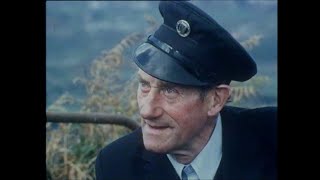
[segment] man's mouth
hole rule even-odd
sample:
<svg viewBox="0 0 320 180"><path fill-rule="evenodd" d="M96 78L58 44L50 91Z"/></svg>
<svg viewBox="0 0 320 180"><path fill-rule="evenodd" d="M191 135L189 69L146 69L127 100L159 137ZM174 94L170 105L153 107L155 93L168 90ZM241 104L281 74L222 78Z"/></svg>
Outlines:
<svg viewBox="0 0 320 180"><path fill-rule="evenodd" d="M171 127L167 125L161 125L155 124L145 123L146 132L148 132L152 134L157 134L161 133L161 134L165 131Z"/></svg>
<svg viewBox="0 0 320 180"><path fill-rule="evenodd" d="M146 124L149 126L153 129L161 130L164 129L168 128L170 126L162 126L156 125L152 125Z"/></svg>

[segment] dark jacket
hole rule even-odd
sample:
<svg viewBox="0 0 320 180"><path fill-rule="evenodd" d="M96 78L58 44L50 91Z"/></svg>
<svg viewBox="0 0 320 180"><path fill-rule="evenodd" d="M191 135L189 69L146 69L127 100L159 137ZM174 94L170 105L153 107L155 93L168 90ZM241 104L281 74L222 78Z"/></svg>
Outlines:
<svg viewBox="0 0 320 180"><path fill-rule="evenodd" d="M248 109L232 107L225 107L221 112L222 134L222 158L214 180L277 180L277 111L276 107L268 107L252 109ZM179 180L179 177L165 154L159 154L147 151L143 145L141 127L133 132L115 141L101 150L96 160L96 174L97 180L143 180L147 179L154 180Z"/></svg>

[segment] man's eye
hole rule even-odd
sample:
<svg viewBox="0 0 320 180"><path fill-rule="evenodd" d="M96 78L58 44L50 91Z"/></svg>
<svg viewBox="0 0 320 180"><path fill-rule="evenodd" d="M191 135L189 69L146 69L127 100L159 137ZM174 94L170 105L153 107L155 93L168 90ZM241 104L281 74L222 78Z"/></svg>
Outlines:
<svg viewBox="0 0 320 180"><path fill-rule="evenodd" d="M144 82L140 82L139 85L142 92L147 92L151 89L150 88L149 84Z"/></svg>
<svg viewBox="0 0 320 180"><path fill-rule="evenodd" d="M164 95L169 98L176 98L179 94L178 90L174 88L165 88L164 91Z"/></svg>

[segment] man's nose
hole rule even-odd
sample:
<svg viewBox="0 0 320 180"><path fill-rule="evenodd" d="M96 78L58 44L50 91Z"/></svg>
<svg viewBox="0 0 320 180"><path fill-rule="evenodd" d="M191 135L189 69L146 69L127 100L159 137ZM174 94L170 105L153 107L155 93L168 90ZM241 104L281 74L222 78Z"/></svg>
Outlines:
<svg viewBox="0 0 320 180"><path fill-rule="evenodd" d="M161 98L159 94L154 90L153 91L151 90L146 97L144 97L140 103L141 103L140 108L140 114L142 118L150 120L155 119L161 116L163 112L163 110L161 106Z"/></svg>

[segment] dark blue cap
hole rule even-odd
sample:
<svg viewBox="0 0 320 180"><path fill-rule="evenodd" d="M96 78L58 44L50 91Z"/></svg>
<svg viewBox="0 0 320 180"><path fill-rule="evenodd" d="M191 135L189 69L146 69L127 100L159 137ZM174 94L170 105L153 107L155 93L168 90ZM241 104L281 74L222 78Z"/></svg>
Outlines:
<svg viewBox="0 0 320 180"><path fill-rule="evenodd" d="M136 50L134 60L138 67L145 72L150 75L161 80L178 84L198 86L204 86L230 82L231 80L238 81L247 81L257 73L257 69L256 64L252 58L240 44L222 27L211 17L203 11L191 3L183 1L161 1L159 5L159 9L164 21L162 25L156 30L154 34L149 36L146 42L139 46Z"/></svg>

